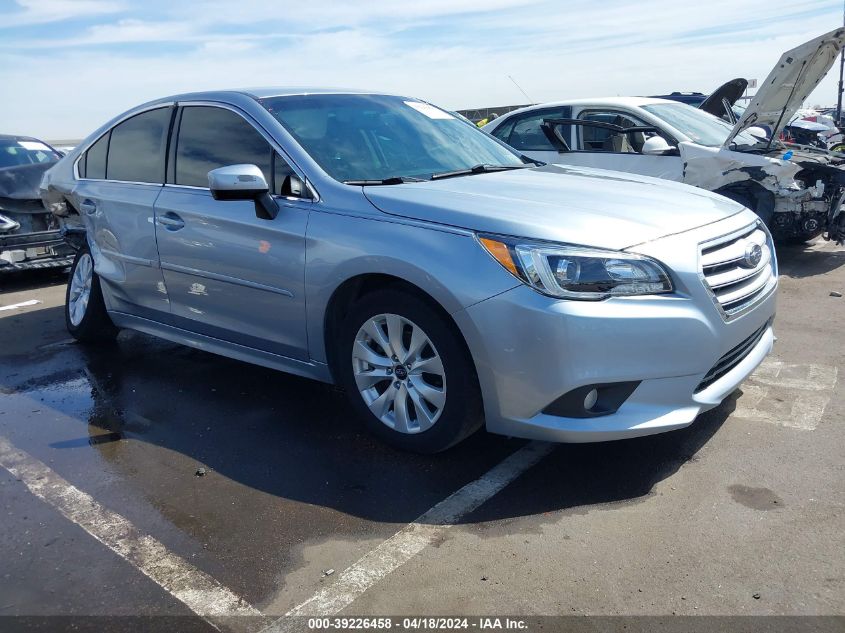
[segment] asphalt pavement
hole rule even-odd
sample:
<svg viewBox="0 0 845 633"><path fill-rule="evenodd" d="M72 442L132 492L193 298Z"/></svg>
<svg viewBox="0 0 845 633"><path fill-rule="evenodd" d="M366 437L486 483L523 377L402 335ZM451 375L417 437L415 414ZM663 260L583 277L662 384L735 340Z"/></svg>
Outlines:
<svg viewBox="0 0 845 633"><path fill-rule="evenodd" d="M740 391L687 429L652 437L601 444L548 446L479 433L450 452L428 457L397 452L374 441L352 418L342 393L332 387L125 331L114 345L90 349L72 342L63 325L64 275L39 273L0 279L0 616L54 616L90 616L94 629L108 616L150 616L142 628L193 630L278 628L285 613L344 615L734 615L845 616L845 389L841 386L845 348L845 299L830 292L845 293L845 248L823 243L780 249L781 284L774 353Z"/></svg>

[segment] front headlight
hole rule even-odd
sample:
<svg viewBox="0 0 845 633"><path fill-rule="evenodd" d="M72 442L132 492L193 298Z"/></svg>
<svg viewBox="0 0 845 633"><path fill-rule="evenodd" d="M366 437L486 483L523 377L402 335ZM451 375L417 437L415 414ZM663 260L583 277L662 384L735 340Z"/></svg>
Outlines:
<svg viewBox="0 0 845 633"><path fill-rule="evenodd" d="M614 296L645 295L672 292L673 286L668 273L657 261L640 255L581 247L541 243L489 235L479 235L478 239L487 252L517 278L544 294L556 297L585 300L599 300Z"/></svg>

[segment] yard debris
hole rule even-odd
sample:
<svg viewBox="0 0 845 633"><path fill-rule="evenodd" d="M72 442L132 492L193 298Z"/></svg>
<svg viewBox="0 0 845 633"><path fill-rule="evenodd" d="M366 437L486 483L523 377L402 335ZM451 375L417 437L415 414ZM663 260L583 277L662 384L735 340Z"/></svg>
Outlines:
<svg viewBox="0 0 845 633"><path fill-rule="evenodd" d="M206 469L202 467L201 467L196 470L195 475L195 476L200 477L204 476L206 473Z"/></svg>

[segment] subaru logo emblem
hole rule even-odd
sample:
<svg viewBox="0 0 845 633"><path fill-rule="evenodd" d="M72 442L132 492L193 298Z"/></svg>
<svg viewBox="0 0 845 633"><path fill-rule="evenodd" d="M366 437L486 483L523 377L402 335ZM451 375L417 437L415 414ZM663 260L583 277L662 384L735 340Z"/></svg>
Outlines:
<svg viewBox="0 0 845 633"><path fill-rule="evenodd" d="M762 259L763 252L761 245L754 243L749 243L746 247L741 265L746 268L753 268L757 267Z"/></svg>

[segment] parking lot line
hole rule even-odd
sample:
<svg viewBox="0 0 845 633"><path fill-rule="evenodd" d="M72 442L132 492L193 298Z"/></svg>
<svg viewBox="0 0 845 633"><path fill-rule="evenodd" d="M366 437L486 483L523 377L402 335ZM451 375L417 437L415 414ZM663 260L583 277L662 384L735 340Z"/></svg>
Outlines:
<svg viewBox="0 0 845 633"><path fill-rule="evenodd" d="M301 626L299 622L286 619L290 616L330 616L338 613L380 580L414 557L433 541L442 531L453 525L463 516L474 510L501 490L552 451L555 445L538 442L531 442L512 454L479 478L466 485L433 507L354 563L340 574L334 583L321 589L310 598L289 611L282 617L263 629L262 633L282 631Z"/></svg>
<svg viewBox="0 0 845 633"><path fill-rule="evenodd" d="M31 306L41 303L41 301L37 300L29 300L13 304L4 306L0 306L0 311L8 311Z"/></svg>
<svg viewBox="0 0 845 633"><path fill-rule="evenodd" d="M838 367L816 364L797 365L773 359L768 359L762 363L741 387L742 395L737 401L733 417L761 421L807 431L815 430L821 421L838 379Z"/></svg>
<svg viewBox="0 0 845 633"><path fill-rule="evenodd" d="M75 487L44 464L25 452L15 447L0 435L0 465L26 485L30 492L56 509L63 515L128 562L204 619L225 616L248 615L262 615L259 611L208 575L178 556L168 551L164 545L152 537L141 532L124 517L102 506L89 495Z"/></svg>

